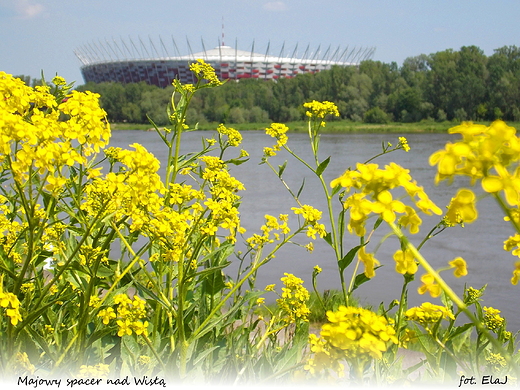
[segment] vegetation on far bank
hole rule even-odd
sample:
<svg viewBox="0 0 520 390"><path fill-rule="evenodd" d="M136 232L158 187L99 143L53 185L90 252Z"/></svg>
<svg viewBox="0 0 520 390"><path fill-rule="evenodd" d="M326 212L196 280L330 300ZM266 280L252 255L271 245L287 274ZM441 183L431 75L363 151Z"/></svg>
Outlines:
<svg viewBox="0 0 520 390"><path fill-rule="evenodd" d="M354 122L346 120L327 122L327 126L323 130L324 133L354 132L375 133L380 133L384 132L393 133L446 133L447 129L459 123L447 121L441 122L429 121L425 120L420 122L409 123L395 122L384 124L377 124L358 122ZM152 124L124 123L112 123L110 127L114 130L153 130ZM248 123L228 124L228 126L240 131L259 130L264 130L270 126L269 122L261 123ZM302 132L307 131L308 122L302 121L287 122L287 125L291 132ZM199 130L216 130L218 123L206 123L197 125ZM511 126L520 127L520 122L511 122ZM480 124L489 125L489 122L474 122Z"/></svg>
<svg viewBox="0 0 520 390"><path fill-rule="evenodd" d="M390 124L394 122L414 123L424 120L441 123L445 121L491 121L501 119L511 122L520 120L520 48L512 45L496 49L493 55L487 56L477 46L466 46L457 51L450 49L444 51L407 58L402 65L369 60L353 67L337 67L314 74L306 74L274 82L255 79L228 82L220 88L203 90L193 99L187 113L187 124L192 125L199 122L204 129L207 123L244 124L248 129L250 123L285 123L306 120L302 103L310 101L331 101L337 105L340 115L337 119L374 124ZM149 116L160 126L169 124L168 116L164 108L169 102L174 86L163 89L145 84L89 83L76 87L80 91L91 91L101 94L101 106L106 110L111 121L148 124Z"/></svg>

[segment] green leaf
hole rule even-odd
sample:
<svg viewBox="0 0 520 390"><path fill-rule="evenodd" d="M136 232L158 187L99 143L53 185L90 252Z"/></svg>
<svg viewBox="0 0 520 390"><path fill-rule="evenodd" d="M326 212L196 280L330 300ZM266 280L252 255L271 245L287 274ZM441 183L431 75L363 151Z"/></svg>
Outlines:
<svg viewBox="0 0 520 390"><path fill-rule="evenodd" d="M231 159L224 162L226 164L233 164L237 166L238 166L250 160L248 159L250 158L247 158L243 159Z"/></svg>
<svg viewBox="0 0 520 390"><path fill-rule="evenodd" d="M278 174L279 178L282 178L283 172L285 171L287 164L287 160L281 165L279 165L279 169Z"/></svg>
<svg viewBox="0 0 520 390"><path fill-rule="evenodd" d="M383 221L384 220L380 217L379 217L374 224L373 230L375 230L380 226Z"/></svg>
<svg viewBox="0 0 520 390"><path fill-rule="evenodd" d="M204 285L205 289L204 290L207 294L214 295L216 294L225 288L225 279L224 275L221 270L217 270L213 272L206 275L204 279Z"/></svg>
<svg viewBox="0 0 520 390"><path fill-rule="evenodd" d="M370 280L370 278L366 277L367 276L363 273L359 274L358 274L355 279L352 291L356 290L359 287L363 284ZM381 267L381 266L373 268L376 270Z"/></svg>
<svg viewBox="0 0 520 390"><path fill-rule="evenodd" d="M331 232L327 232L325 236L324 237L325 242L329 244L332 248L333 247L332 240L332 236Z"/></svg>
<svg viewBox="0 0 520 390"><path fill-rule="evenodd" d="M360 245L357 246L353 248L338 262L340 270L340 272L343 272L352 262L355 256L361 247L365 246L368 242L367 243Z"/></svg>
<svg viewBox="0 0 520 390"><path fill-rule="evenodd" d="M449 335L449 338L452 339L455 337L456 337L470 329L475 325L472 323L468 323L461 326L458 326L453 329L452 330Z"/></svg>
<svg viewBox="0 0 520 390"><path fill-rule="evenodd" d="M218 345L211 348L206 349L201 353L194 358L193 365L195 367L198 365L203 363L205 358L215 350L219 348L219 346Z"/></svg>
<svg viewBox="0 0 520 390"><path fill-rule="evenodd" d="M338 186L337 184L335 188L334 186L333 192L332 190L331 196L333 196L337 194L341 189L342 191L343 186L342 188L340 184L338 184Z"/></svg>
<svg viewBox="0 0 520 390"><path fill-rule="evenodd" d="M305 183L305 178L304 178L300 187L297 193L296 197L299 198L300 195L304 187Z"/></svg>
<svg viewBox="0 0 520 390"><path fill-rule="evenodd" d="M325 170L330 162L330 157L331 159L330 155L329 157L320 163L316 170L316 174L317 176L321 176L321 175Z"/></svg>

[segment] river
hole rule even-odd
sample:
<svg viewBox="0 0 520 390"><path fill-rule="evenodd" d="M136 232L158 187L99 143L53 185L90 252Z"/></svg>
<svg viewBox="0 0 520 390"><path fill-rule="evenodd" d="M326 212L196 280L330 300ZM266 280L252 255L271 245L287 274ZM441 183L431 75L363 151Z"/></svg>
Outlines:
<svg viewBox="0 0 520 390"><path fill-rule="evenodd" d="M478 202L479 218L475 223L450 228L426 243L422 250L423 255L437 269L446 267L448 262L461 255L467 262L469 275L458 279L454 277L452 270L443 271L442 275L460 296L465 285L477 288L488 285L482 305L499 309L508 321L508 330L515 331L520 330L520 310L517 301L519 286L512 286L510 280L516 257L503 250L503 241L515 232L505 220L498 207L491 198L487 197ZM264 220L264 215L292 214L291 210L296 204L277 177L266 164L260 165L263 146L273 146L275 140L259 130L242 132L244 139L241 147L249 152L251 161L239 166L232 166L231 171L246 187L240 209L243 225L247 230L245 238L258 231ZM314 253L308 253L304 248L294 245L288 245L269 263L259 271L257 286L261 288L268 284L275 283L279 286L284 272L292 273L306 281L305 285L310 291L313 266L318 265L324 270L318 277L318 286L320 290L341 288L332 249L322 240L316 240ZM454 135L444 134L417 133L405 135L411 147L411 152L398 151L382 156L373 162L383 165L392 161L410 170L410 174L426 191L434 202L443 210L460 185L467 185L463 178L449 185L445 182L434 185L435 168L429 165L428 158L434 152L442 148L447 141L457 139ZM331 161L325 173L328 182L342 174L348 168L380 152L382 142L398 143L399 134L373 134L344 133L321 135L320 161L331 155ZM399 298L403 277L395 272L395 263L391 256L399 247L398 239L392 237L384 242L377 252L376 257L383 266L376 271L376 278L361 286L355 293L363 304L378 306L381 301L386 303ZM304 177L306 184L301 196L302 203L312 205L326 213L325 201L320 183L307 168L283 151L270 160L275 167L289 160L283 177L294 191L298 190ZM155 132L118 130L113 132L111 146L127 147L134 142L142 144L164 164L166 157L166 148ZM289 133L289 147L309 162L312 156L307 133ZM200 150L201 138L211 137L212 133L196 131L184 134L181 152L185 153ZM416 280L411 285L409 293L409 305L416 305L427 300L437 304L440 300L416 293L420 282ZM409 235L413 243L418 244L424 236L439 220L438 216L423 218L422 230L416 235ZM373 252L379 240L389 231L381 226L367 246L367 252ZM346 243L351 247L359 244L359 238L349 235ZM298 242L304 245L310 241L303 234ZM229 158L238 157L238 151L229 151ZM350 267L346 272L346 278L350 279ZM483 193L478 186L476 193Z"/></svg>

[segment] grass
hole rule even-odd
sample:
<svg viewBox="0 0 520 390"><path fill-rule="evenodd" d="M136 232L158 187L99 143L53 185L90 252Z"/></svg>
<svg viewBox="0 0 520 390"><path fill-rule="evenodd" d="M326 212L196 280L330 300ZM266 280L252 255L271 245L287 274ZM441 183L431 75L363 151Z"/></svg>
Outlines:
<svg viewBox="0 0 520 390"><path fill-rule="evenodd" d="M459 122L451 121L438 122L425 120L420 122L412 123L404 123L394 122L386 124L373 124L343 120L328 121L325 128L323 128L323 132L330 133L355 132L372 133L381 133L385 132L392 133L445 133L450 128L459 124ZM113 123L111 126L113 130L153 130L151 124ZM271 123L253 123L227 124L227 126L232 127L240 131L253 130L264 130L272 124ZM307 122L303 121L285 123L294 132L302 132L307 131ZM205 123L198 126L198 130L215 130L219 123ZM508 122L508 125L518 128L520 126L520 122ZM484 124L489 126L489 122L475 122Z"/></svg>

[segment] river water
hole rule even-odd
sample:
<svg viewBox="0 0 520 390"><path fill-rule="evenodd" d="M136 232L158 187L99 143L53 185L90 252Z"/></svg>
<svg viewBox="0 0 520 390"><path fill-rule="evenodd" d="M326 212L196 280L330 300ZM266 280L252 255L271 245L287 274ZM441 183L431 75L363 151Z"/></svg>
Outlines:
<svg viewBox="0 0 520 390"><path fill-rule="evenodd" d="M519 286L512 286L510 280L516 258L503 250L503 241L515 232L504 220L499 208L491 198L487 197L478 202L479 217L476 222L448 229L425 244L421 252L436 269L445 267L449 261L460 255L467 261L469 274L459 279L453 277L452 270L443 271L442 275L460 296L465 285L478 288L488 284L482 305L496 307L508 319L508 330L515 331L520 330L520 311L517 299ZM264 221L264 215L292 214L291 207L297 206L278 178L265 164L260 165L263 147L274 145L274 139L259 131L242 132L244 139L241 147L249 152L251 160L241 166L231 166L231 173L246 185L240 210L243 225L247 230L246 237L258 232ZM304 248L294 245L288 245L279 252L276 257L259 271L257 282L259 288L272 283L281 284L280 279L285 272L292 273L306 281L305 286L311 291L311 278L313 267L318 264L323 270L318 279L318 289L340 289L337 267L332 250L323 240L315 240L313 253L308 253ZM381 166L392 161L410 170L410 174L426 191L432 200L443 210L460 186L469 185L462 178L449 185L445 182L434 185L435 168L429 165L428 158L434 152L444 147L447 141L456 139L454 135L419 133L405 135L411 147L411 152L398 151L383 156L374 161ZM342 134L322 134L320 148L320 161L331 155L331 161L325 173L328 182L339 176L348 168L381 152L381 144L388 141L397 144L400 134L372 134L344 133ZM378 305L399 298L403 277L395 272L395 263L391 256L400 247L396 237L391 237L382 244L375 255L382 265L376 272L376 277L359 288L355 293L363 304ZM270 160L275 167L289 160L283 177L296 193L305 177L305 185L300 200L321 210L325 219L326 207L321 185L309 170L291 156L282 151ZM155 132L137 131L115 131L112 135L111 146L127 147L135 142L142 144L164 164L166 153L164 145ZM310 162L312 157L307 133L289 133L289 145L297 154ZM199 151L202 138L212 137L212 132L196 132L184 133L181 153ZM412 242L417 245L439 220L438 216L429 217L420 215L424 222L418 235L409 235ZM438 303L439 299L416 293L420 282L416 280L411 285L409 293L409 305L415 305L427 301ZM381 238L389 231L382 225L367 246L367 252L373 252ZM358 245L360 240L354 236L348 236L346 243L348 248ZM310 240L303 234L297 241L305 246ZM240 151L229 151L229 158L237 157ZM349 267L345 274L348 281L352 272ZM477 194L483 192L476 187Z"/></svg>

